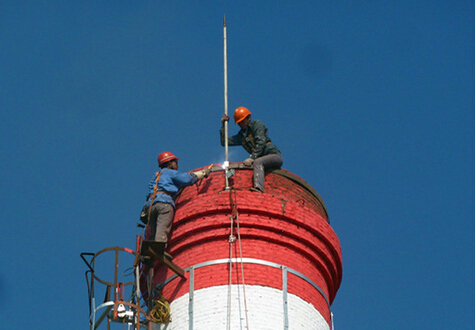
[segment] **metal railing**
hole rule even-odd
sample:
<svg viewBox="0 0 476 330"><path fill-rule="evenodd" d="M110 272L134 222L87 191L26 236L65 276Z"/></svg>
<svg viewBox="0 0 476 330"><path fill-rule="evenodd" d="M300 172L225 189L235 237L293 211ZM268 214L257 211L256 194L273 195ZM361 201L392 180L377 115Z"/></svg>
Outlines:
<svg viewBox="0 0 476 330"><path fill-rule="evenodd" d="M147 321L147 315L140 305L139 272L138 253L130 249L121 247L110 247L102 250L96 253L80 253L81 257L88 267L88 269L85 273L88 290L89 308L89 324L91 330L96 330L107 317L108 330L110 326L110 322L116 322L129 325L134 327L138 330L145 325L141 322L141 318ZM97 258L108 252L114 253L114 268L113 281L104 280L96 275L96 264ZM127 253L135 256L134 267L134 281L123 282L119 281L119 257L120 253ZM96 307L96 285L101 284L105 291L104 301ZM125 299L126 291L129 291L130 296L128 300Z"/></svg>

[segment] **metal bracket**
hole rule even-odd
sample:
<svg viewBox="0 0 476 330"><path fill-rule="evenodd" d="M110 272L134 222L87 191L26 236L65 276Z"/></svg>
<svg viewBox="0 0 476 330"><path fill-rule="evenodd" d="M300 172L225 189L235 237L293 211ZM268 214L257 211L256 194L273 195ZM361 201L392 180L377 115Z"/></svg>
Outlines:
<svg viewBox="0 0 476 330"><path fill-rule="evenodd" d="M235 175L235 173L234 169L228 169L226 172L225 170L226 176L227 179Z"/></svg>

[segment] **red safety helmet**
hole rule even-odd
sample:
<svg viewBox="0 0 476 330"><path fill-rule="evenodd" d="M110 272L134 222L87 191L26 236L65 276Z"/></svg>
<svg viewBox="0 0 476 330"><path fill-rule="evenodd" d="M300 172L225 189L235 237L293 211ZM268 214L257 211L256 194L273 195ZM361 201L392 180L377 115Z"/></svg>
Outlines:
<svg viewBox="0 0 476 330"><path fill-rule="evenodd" d="M169 152L165 151L167 152L162 152L158 157L158 162L160 167L163 164L168 162L174 160L178 161L179 160L173 153Z"/></svg>
<svg viewBox="0 0 476 330"><path fill-rule="evenodd" d="M234 115L235 124L237 124L242 121L252 113L246 108L242 106L240 106L235 110Z"/></svg>

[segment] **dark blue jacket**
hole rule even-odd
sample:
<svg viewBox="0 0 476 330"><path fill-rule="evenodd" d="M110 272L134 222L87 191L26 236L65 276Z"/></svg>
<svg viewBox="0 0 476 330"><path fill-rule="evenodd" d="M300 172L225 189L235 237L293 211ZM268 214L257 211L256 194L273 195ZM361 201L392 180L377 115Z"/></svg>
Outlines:
<svg viewBox="0 0 476 330"><path fill-rule="evenodd" d="M250 158L254 159L270 154L277 154L281 151L273 144L268 136L268 131L264 124L259 120L255 120L250 122L248 126L244 129L242 129L235 135L228 138L228 145L231 146L242 145L245 150L250 154ZM224 126L220 130L221 145L224 146L225 139L224 138Z"/></svg>

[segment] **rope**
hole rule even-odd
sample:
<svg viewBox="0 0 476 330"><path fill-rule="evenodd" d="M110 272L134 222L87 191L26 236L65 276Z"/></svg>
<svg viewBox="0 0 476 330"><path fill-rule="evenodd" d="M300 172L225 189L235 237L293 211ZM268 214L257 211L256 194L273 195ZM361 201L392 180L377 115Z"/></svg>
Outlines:
<svg viewBox="0 0 476 330"><path fill-rule="evenodd" d="M229 249L229 275L228 296L228 313L227 311L228 317L227 315L228 330L230 330L231 322L231 295L232 275L232 246L236 239L233 234L233 216L230 216L230 224Z"/></svg>
<svg viewBox="0 0 476 330"><path fill-rule="evenodd" d="M240 230L239 223L239 218L237 213L236 217L237 221L237 229L239 248L240 258L241 272L242 280L243 294L245 311L246 327L249 330L249 327L247 309L245 285L244 273L243 260L241 242Z"/></svg>
<svg viewBox="0 0 476 330"><path fill-rule="evenodd" d="M168 323L170 320L170 305L168 301L162 296L160 296L159 300L154 300L153 302L154 306L152 310L150 311L149 316L152 321L152 322L161 323Z"/></svg>
<svg viewBox="0 0 476 330"><path fill-rule="evenodd" d="M156 172L156 174L155 185L154 185L152 194L149 196L150 200L150 204L148 209L147 220L146 228L144 230L144 239L146 234L146 233L150 225L150 219L152 206L153 206L156 195L160 192L158 189L158 182L163 171L164 170Z"/></svg>
<svg viewBox="0 0 476 330"><path fill-rule="evenodd" d="M246 329L250 330L249 329L248 317L247 310L246 295L244 275L243 261L241 241L239 222L236 200L236 189L230 189L230 202L232 209L232 213L230 217L230 234L229 238L230 248L229 276L228 297L228 329L230 329L231 323L230 321L231 317L231 296L232 274L232 244L236 241L236 237L233 234L233 225L234 219L236 219L237 225L236 229L238 237L238 241L240 258L241 271L243 292L244 305L245 309Z"/></svg>

